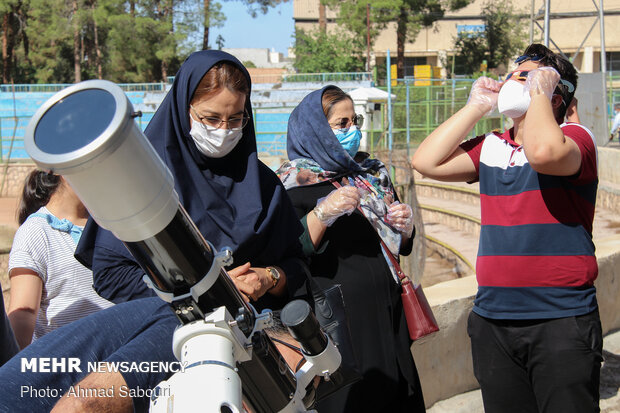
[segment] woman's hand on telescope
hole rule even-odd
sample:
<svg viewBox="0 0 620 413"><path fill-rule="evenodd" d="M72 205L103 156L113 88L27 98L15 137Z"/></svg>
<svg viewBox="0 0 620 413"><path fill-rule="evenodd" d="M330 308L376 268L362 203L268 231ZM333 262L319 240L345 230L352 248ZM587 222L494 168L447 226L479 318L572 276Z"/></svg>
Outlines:
<svg viewBox="0 0 620 413"><path fill-rule="evenodd" d="M256 301L270 290L279 290L272 292L277 295L283 283L281 279L275 289L273 279L269 273L265 268L257 267L252 267L250 262L246 263L230 270L227 272L244 297L248 301ZM280 271L281 275L282 277L282 271Z"/></svg>

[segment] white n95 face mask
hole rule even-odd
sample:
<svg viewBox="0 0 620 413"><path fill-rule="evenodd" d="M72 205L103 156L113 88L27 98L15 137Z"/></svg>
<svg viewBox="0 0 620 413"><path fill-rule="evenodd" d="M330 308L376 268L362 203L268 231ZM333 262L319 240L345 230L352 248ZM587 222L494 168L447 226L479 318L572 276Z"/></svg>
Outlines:
<svg viewBox="0 0 620 413"><path fill-rule="evenodd" d="M528 91L525 90L525 86L524 84L514 80L508 80L501 88L498 95L498 99L497 103L499 112L511 118L518 118L524 115L527 111L531 102L531 98Z"/></svg>
<svg viewBox="0 0 620 413"><path fill-rule="evenodd" d="M196 146L201 153L208 157L215 158L222 158L231 152L236 146L243 134L243 129L238 130L220 129L208 130L199 122L192 120L192 124L190 134Z"/></svg>

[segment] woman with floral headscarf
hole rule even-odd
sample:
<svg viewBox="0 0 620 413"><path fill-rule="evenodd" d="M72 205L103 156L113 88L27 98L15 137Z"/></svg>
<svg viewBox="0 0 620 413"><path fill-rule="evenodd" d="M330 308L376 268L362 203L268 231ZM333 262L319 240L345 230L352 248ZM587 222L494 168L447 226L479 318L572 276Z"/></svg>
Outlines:
<svg viewBox="0 0 620 413"><path fill-rule="evenodd" d="M285 186L305 229L301 238L305 253L310 257L311 275L321 289L325 289L337 284L341 284L358 369L362 373L363 379L318 401L318 412L371 412L386 411L419 412L425 410L420 383L410 349L410 342L400 294L401 288L388 256L408 255L411 251L414 226L411 206L399 202L387 170L381 162L358 150L361 136L359 129L363 119L355 113L352 99L336 86L328 86L307 95L292 113L288 123L287 149L289 160L277 172Z"/></svg>

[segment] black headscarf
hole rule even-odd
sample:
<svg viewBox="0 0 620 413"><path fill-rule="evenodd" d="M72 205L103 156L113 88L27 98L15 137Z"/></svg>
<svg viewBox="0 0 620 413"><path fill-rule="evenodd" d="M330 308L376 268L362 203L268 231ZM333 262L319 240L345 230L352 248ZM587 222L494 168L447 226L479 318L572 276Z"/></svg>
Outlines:
<svg viewBox="0 0 620 413"><path fill-rule="evenodd" d="M231 63L242 71L250 85L250 77L246 69L233 55L220 51L209 50L192 53L182 65L169 92L145 130L145 134L172 173L180 201L204 237L218 249L227 246L232 249L235 267L249 261L255 266L277 265L284 259L289 258L299 244L297 239L303 230L284 188L274 173L258 159L253 119L243 128L243 135L236 147L227 155L221 158L209 158L199 152L190 135L189 108L190 101L199 83L209 69L221 62ZM111 251L128 253L110 233L89 222L76 253L81 261L92 265L93 249L101 246ZM246 100L246 113L253 116L249 96Z"/></svg>

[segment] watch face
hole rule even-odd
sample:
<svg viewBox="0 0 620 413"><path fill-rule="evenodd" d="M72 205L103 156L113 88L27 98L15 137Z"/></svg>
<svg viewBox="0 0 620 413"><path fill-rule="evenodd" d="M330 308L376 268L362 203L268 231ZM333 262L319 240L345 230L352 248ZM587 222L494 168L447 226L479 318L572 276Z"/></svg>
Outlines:
<svg viewBox="0 0 620 413"><path fill-rule="evenodd" d="M279 281L280 277L278 270L272 267L268 267L267 270L272 278L275 287Z"/></svg>

